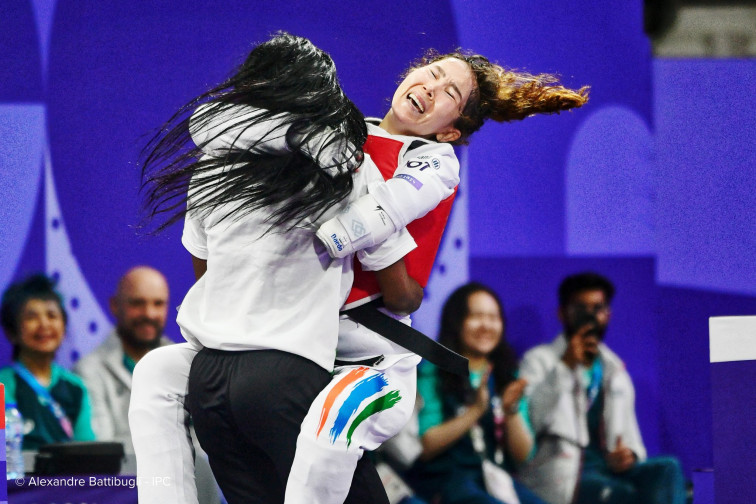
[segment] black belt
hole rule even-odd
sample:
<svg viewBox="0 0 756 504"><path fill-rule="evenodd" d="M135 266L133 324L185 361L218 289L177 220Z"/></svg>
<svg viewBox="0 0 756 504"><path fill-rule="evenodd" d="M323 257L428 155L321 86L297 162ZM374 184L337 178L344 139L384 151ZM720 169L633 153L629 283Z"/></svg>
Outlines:
<svg viewBox="0 0 756 504"><path fill-rule="evenodd" d="M343 312L359 323L374 331L389 340L422 357L440 368L457 375L469 377L469 368L467 359L440 344L413 328L396 320L381 312L376 309L382 305L382 300L378 299L371 302Z"/></svg>
<svg viewBox="0 0 756 504"><path fill-rule="evenodd" d="M346 360L342 360L337 358L334 363L334 367L345 366L363 366L374 367L381 363L384 359L384 355L379 355L372 357L354 361Z"/></svg>

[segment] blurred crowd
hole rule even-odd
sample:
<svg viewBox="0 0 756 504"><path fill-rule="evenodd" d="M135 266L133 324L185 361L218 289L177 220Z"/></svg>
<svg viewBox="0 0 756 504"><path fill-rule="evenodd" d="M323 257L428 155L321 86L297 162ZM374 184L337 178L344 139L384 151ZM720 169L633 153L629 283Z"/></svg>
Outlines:
<svg viewBox="0 0 756 504"><path fill-rule="evenodd" d="M670 456L648 456L637 421L633 382L621 359L604 341L610 325L615 288L609 279L590 271L564 277L556 294L557 313L563 329L551 342L533 347L519 358L507 342L505 311L497 293L484 284L472 282L459 287L447 298L441 313L438 341L469 360L470 379L451 374L423 360L418 368L418 393L414 415L402 432L369 456L375 460L392 503L489 503L524 504L653 503L680 504L686 501L686 483L678 460ZM163 333L168 314L169 288L164 276L152 267L136 266L125 273L115 287L109 306L116 324L104 341L69 370L55 363L55 355L66 334L67 314L64 301L53 280L39 273L11 285L3 293L0 314L4 332L12 348L12 362L0 369L0 381L5 385L6 403L15 403L24 420L24 450L37 450L44 444L71 441L116 441L122 443L127 454L133 452L128 415L133 370L138 361L156 347L173 344Z"/></svg>

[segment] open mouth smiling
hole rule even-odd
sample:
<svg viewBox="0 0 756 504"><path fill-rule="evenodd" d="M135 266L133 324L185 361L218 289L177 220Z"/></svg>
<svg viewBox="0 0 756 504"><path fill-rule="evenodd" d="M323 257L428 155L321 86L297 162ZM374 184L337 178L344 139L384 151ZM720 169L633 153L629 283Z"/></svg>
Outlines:
<svg viewBox="0 0 756 504"><path fill-rule="evenodd" d="M411 93L409 95L408 93L408 98L413 106L422 114L425 110L425 107L423 103L415 94Z"/></svg>

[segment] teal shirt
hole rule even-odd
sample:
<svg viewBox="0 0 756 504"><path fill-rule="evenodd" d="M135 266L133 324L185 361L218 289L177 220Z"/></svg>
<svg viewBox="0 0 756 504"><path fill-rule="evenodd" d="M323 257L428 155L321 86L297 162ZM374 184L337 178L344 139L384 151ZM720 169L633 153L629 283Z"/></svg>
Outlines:
<svg viewBox="0 0 756 504"><path fill-rule="evenodd" d="M419 433L421 437L429 430L451 419L455 408L463 407L456 400L442 397L439 387L440 381L437 367L427 362L423 362L418 369L417 390L423 401L423 405L418 414ZM443 479L456 471L465 470L480 471L481 465L480 455L476 452L470 436L465 435L452 445L433 459L416 465L415 471L419 477L438 477ZM486 414L482 416L478 422L482 429L488 459L496 460L495 454L496 450L495 429L492 407ZM519 404L519 411L528 429L532 430L527 413L527 403L522 399ZM470 371L470 384L474 389L479 386L484 373ZM503 467L508 470L514 470L513 462L505 458ZM491 397L494 397L492 377L488 384ZM535 450L528 456L534 456Z"/></svg>
<svg viewBox="0 0 756 504"><path fill-rule="evenodd" d="M423 362L418 369L418 373L417 390L423 401L423 405L418 415L419 429L419 435L422 437L428 429L441 424L448 419L444 417L443 406L443 401L439 391L439 380L436 366L427 362ZM523 397L518 406L519 412L532 434L532 427L529 419L527 403ZM477 388L480 384L483 375L483 371L470 371L469 379L472 387ZM535 446L530 455L530 458L535 454Z"/></svg>
<svg viewBox="0 0 756 504"><path fill-rule="evenodd" d="M123 360L124 367L129 371L129 373L133 375L134 370L136 365L136 363L131 357L124 353Z"/></svg>
<svg viewBox="0 0 756 504"><path fill-rule="evenodd" d="M603 369L600 359L596 359L592 367L586 370L587 385L586 394L590 402L590 406L587 413L587 422L589 437L589 444L585 451L585 456L583 466L583 470L588 470L606 467L606 462L604 456L604 450L601 444L601 438L600 433L604 406L602 389Z"/></svg>
<svg viewBox="0 0 756 504"><path fill-rule="evenodd" d="M25 425L25 433L23 446L24 450L35 450L44 444L59 442L68 440L56 417L39 399L34 391L9 365L0 369L0 381L5 387L5 401L16 403ZM95 436L91 426L91 405L86 388L81 378L53 362L50 384L46 388L55 401L58 402L71 422L74 436L72 440L81 441L95 440Z"/></svg>
<svg viewBox="0 0 756 504"><path fill-rule="evenodd" d="M422 398L422 407L418 414L419 428L419 435L422 437L428 429L441 424L444 420L442 400L438 391L438 379L435 365L423 362L418 369L417 389L418 393Z"/></svg>

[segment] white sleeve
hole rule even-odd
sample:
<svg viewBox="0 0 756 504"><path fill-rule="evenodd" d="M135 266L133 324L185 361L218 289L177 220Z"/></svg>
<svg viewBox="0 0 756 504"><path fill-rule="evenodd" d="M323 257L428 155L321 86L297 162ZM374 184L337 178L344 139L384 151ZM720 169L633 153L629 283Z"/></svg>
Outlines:
<svg viewBox="0 0 756 504"><path fill-rule="evenodd" d="M609 380L605 394L609 394L605 406L605 421L607 446L616 446L617 436L622 436L622 442L632 450L640 461L644 461L647 457L647 452L642 439L635 409L635 390L630 375L625 371L624 364L622 369L617 371Z"/></svg>
<svg viewBox="0 0 756 504"><path fill-rule="evenodd" d="M269 154L284 154L291 151L287 138L294 116L286 112L275 114L261 121L262 115L266 110L244 105L216 105L207 103L200 106L190 120L189 130L195 144L206 154L216 157L222 157L231 149L252 149ZM305 123L291 131L291 139L296 149L313 161L329 175L333 176L355 168L361 163L362 157L361 150L346 139L340 129L326 128L316 134L311 132ZM212 106L216 110L208 112Z"/></svg>
<svg viewBox="0 0 756 504"><path fill-rule="evenodd" d="M357 251L380 243L393 233L426 214L453 193L459 182L459 163L451 145L432 143L414 150L402 160L393 177L387 181L375 181L368 184L368 193L355 201L340 214L323 224L317 232L317 236L327 247L331 257L342 258Z"/></svg>
<svg viewBox="0 0 756 504"><path fill-rule="evenodd" d="M184 226L182 236L182 243L188 252L195 257L205 260L208 258L207 241L207 235L202 222L196 214L197 213L188 211L185 216Z"/></svg>
<svg viewBox="0 0 756 504"><path fill-rule="evenodd" d="M455 188L459 183L459 163L451 145L432 143L413 150L401 162L393 177L385 182L372 184L369 191L386 212L393 223L396 229L404 227L410 222L423 216L436 207L442 201L453 194Z"/></svg>
<svg viewBox="0 0 756 504"><path fill-rule="evenodd" d="M253 146L267 153L273 154L287 152L286 133L291 121L286 119L289 114L283 113L277 114L263 121L258 120L260 116L265 110L243 105L220 106L210 103L205 103L198 108L190 120L189 131L195 144L207 154L217 157L223 156L233 147L237 149L247 149ZM211 107L215 108L215 112L207 113Z"/></svg>
<svg viewBox="0 0 756 504"><path fill-rule="evenodd" d="M583 385L581 381L582 367L572 370L551 354L551 350L544 348L536 348L525 353L519 368L519 377L527 380L526 399L530 421L536 435L549 434L568 440L580 446L586 446L588 441L586 422L581 422L576 411L586 411L585 394L581 392Z"/></svg>
<svg viewBox="0 0 756 504"><path fill-rule="evenodd" d="M395 263L417 247L416 243L408 231L404 228L390 236L385 241L380 244L358 251L356 255L364 270L369 271L377 271L385 268Z"/></svg>

